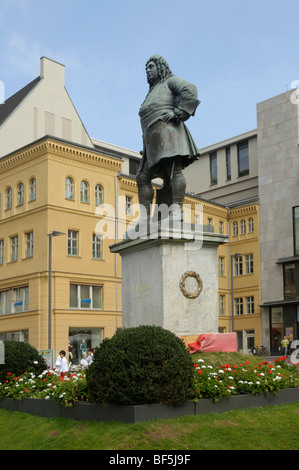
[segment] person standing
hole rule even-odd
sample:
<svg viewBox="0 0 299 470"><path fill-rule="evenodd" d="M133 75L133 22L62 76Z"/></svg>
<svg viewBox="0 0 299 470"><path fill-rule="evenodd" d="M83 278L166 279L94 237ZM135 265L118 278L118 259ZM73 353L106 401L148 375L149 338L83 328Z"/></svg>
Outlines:
<svg viewBox="0 0 299 470"><path fill-rule="evenodd" d="M282 340L281 341L281 346L283 350L285 356L287 356L288 347L289 343L289 341L287 337L288 336L284 336Z"/></svg>
<svg viewBox="0 0 299 470"><path fill-rule="evenodd" d="M69 370L67 360L65 356L66 356L66 352L63 350L61 350L59 354L61 360L60 361L59 369L60 373L60 377L64 377L65 375L68 371Z"/></svg>

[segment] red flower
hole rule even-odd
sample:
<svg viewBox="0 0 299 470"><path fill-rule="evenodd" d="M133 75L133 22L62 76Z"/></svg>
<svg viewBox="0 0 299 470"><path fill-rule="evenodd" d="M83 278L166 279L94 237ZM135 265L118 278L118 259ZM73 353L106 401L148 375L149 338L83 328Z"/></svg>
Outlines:
<svg viewBox="0 0 299 470"><path fill-rule="evenodd" d="M271 374L273 373L271 369L267 372Z"/></svg>
<svg viewBox="0 0 299 470"><path fill-rule="evenodd" d="M251 362L248 361L246 361L245 364L247 365Z"/></svg>
<svg viewBox="0 0 299 470"><path fill-rule="evenodd" d="M7 372L7 375L12 375L12 373L11 372Z"/></svg>
<svg viewBox="0 0 299 470"><path fill-rule="evenodd" d="M201 370L196 371L199 372L197 373L202 375L203 374Z"/></svg>

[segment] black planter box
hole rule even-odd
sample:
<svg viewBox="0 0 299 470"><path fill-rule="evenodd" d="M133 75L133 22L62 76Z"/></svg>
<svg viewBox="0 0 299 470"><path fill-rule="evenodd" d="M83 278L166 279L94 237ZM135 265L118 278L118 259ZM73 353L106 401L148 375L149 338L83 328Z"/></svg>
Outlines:
<svg viewBox="0 0 299 470"><path fill-rule="evenodd" d="M0 408L12 411L18 411L49 418L56 417L78 420L86 420L113 421L129 423L143 422L154 419L167 419L190 415L196 415L225 412L236 409L244 409L252 407L262 407L272 405L287 404L299 402L299 388L293 389L282 389L278 395L269 394L243 395L233 396L229 398L224 398L215 403L212 399L200 399L196 404L191 400L180 406L174 406L161 404L121 406L111 405L105 405L93 403L78 403L71 407L67 407L52 400L35 399L27 398L22 400L14 401L13 399L7 398L0 400Z"/></svg>

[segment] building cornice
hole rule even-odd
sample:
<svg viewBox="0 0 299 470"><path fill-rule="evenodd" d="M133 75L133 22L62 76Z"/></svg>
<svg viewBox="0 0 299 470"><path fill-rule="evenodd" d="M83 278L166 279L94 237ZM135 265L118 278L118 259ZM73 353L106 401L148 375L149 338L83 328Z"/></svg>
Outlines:
<svg viewBox="0 0 299 470"><path fill-rule="evenodd" d="M13 169L19 166L46 155L64 158L75 163L92 165L110 170L117 173L121 170L122 163L122 159L102 155L101 153L72 143L64 142L54 138L47 136L41 140L32 143L27 146L1 158L0 161L0 173L6 171Z"/></svg>

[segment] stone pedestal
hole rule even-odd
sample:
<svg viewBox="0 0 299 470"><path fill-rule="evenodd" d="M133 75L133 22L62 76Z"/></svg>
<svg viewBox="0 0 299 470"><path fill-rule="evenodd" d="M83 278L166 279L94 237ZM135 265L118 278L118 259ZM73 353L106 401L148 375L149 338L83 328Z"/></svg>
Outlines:
<svg viewBox="0 0 299 470"><path fill-rule="evenodd" d="M153 325L160 326L171 331L180 336L198 335L204 333L218 333L218 270L217 249L218 245L227 241L225 236L212 233L198 233L194 238L194 233L183 234L183 238L169 233L165 235L159 233L155 238L151 233L151 238L146 238L120 242L110 247L111 252L120 254L122 258L122 297L123 327L127 328L142 325Z"/></svg>

